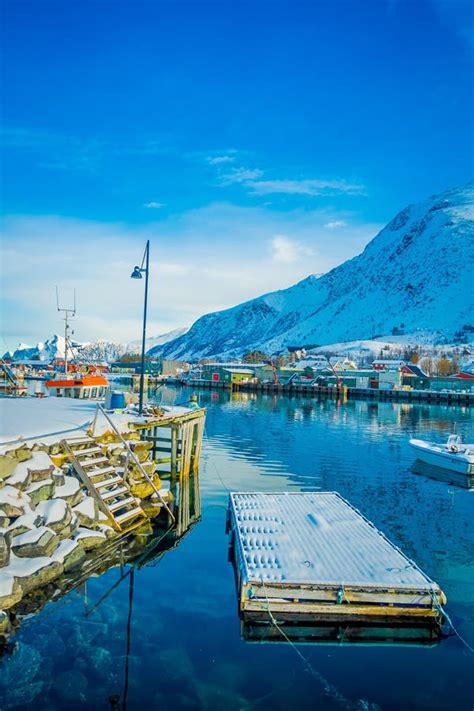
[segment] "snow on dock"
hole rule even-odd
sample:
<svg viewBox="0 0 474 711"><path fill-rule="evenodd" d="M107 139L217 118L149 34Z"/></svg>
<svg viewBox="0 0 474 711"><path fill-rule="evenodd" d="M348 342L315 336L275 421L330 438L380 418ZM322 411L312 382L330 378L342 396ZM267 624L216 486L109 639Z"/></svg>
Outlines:
<svg viewBox="0 0 474 711"><path fill-rule="evenodd" d="M298 621L305 619L316 621L342 620L364 622L414 623L442 622L441 605L445 603L445 598L439 587L352 506L336 493L292 493L230 493L228 527L230 534L230 545L235 562L240 611L245 619L271 618L275 613L279 620Z"/></svg>
<svg viewBox="0 0 474 711"><path fill-rule="evenodd" d="M51 438L55 441L60 439L59 434L72 433L76 430L78 435L93 423L98 402L78 399L52 397L38 398L1 398L0 403L0 446L18 440L26 440ZM113 413L114 424L122 431L128 431L131 420L138 423L147 419L128 413ZM165 410L165 417L175 417L189 413L189 408L176 406L161 409ZM99 434L107 429L107 423L99 421L94 431Z"/></svg>

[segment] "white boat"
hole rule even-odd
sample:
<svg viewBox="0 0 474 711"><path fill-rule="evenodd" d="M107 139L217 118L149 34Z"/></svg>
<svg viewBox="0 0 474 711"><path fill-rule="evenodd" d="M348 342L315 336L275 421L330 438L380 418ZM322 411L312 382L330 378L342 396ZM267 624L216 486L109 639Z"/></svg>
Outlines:
<svg viewBox="0 0 474 711"><path fill-rule="evenodd" d="M460 436L456 435L450 435L447 440L446 444L441 444L429 442L417 439L412 439L408 442L416 451L418 459L424 463L464 474L474 474L474 444L463 443Z"/></svg>

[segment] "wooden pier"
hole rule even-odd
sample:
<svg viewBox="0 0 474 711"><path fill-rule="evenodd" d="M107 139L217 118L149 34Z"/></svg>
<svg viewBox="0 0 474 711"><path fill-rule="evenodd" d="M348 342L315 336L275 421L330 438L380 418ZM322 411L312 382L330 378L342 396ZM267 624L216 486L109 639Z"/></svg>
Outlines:
<svg viewBox="0 0 474 711"><path fill-rule="evenodd" d="M354 508L336 493L230 493L227 529L230 533L230 550L234 559L240 612L244 620L302 622L333 622L402 625L440 625L443 618L441 606L446 600L440 588Z"/></svg>
<svg viewBox="0 0 474 711"><path fill-rule="evenodd" d="M201 379L197 379L184 383L192 388L201 389L221 389L237 392L252 392L277 393L315 398L330 398L340 400L357 399L378 401L457 405L466 406L474 405L474 392L422 390L409 390L397 389L389 390L374 388L339 387L335 386L331 387L293 382L287 384L279 383L244 382L229 384Z"/></svg>

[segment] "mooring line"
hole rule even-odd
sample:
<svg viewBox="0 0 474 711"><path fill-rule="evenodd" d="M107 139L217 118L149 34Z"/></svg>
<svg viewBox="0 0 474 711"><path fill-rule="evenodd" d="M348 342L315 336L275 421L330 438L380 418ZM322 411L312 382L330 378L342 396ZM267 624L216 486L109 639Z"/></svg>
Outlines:
<svg viewBox="0 0 474 711"><path fill-rule="evenodd" d="M310 662L302 653L295 644L286 634L276 620L271 610L266 587L263 578L260 578L265 595L267 606L267 611L271 622L296 653L301 660L305 671L318 680L327 695L332 697L338 703L345 708L349 709L362 708L366 711L379 711L380 707L376 704L367 701L363 699L353 702L341 694L336 687L326 680L324 676L316 670Z"/></svg>

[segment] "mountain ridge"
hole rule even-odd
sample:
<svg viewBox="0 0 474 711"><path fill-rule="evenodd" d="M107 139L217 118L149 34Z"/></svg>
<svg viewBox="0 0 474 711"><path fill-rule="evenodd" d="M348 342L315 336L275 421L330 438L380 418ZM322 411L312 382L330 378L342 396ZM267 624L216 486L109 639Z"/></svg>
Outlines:
<svg viewBox="0 0 474 711"><path fill-rule="evenodd" d="M433 340L454 339L457 332L470 322L474 308L470 284L474 268L474 185L470 183L466 186L446 191L404 208L372 239L361 253L316 279L312 274L291 287L266 294L225 310L204 315L195 322L187 333L166 344L161 351L168 358L194 360L206 357L233 358L251 350L273 353L283 350L289 346L349 341L361 338L372 338L397 332L432 332Z"/></svg>

